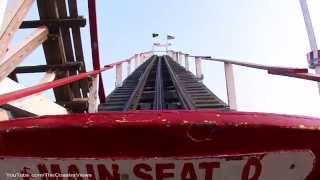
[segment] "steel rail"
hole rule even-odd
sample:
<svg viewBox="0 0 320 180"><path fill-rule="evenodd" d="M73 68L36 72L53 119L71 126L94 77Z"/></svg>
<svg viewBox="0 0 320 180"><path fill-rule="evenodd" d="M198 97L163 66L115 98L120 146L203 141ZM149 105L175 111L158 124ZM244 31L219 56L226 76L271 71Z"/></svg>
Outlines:
<svg viewBox="0 0 320 180"><path fill-rule="evenodd" d="M206 57L202 57L203 60L220 62L233 64L236 65L242 66L259 69L271 71L275 71L279 72L279 71L287 73L308 73L308 69L306 68L287 67L275 66L270 66L253 63L244 62L231 60L227 59L216 58L208 57L204 56ZM199 57L201 57L200 55Z"/></svg>
<svg viewBox="0 0 320 180"><path fill-rule="evenodd" d="M123 111L128 111L132 105L132 110L136 110L137 106L138 103L141 97L143 91L143 87L145 86L147 79L150 73L154 63L157 57L158 56L153 56L151 61L147 66L144 72L140 78L138 83L136 87L131 95L129 99L125 105L125 108L124 106Z"/></svg>
<svg viewBox="0 0 320 180"><path fill-rule="evenodd" d="M162 57L159 57L159 58L157 66L156 78L155 89L155 93L153 107L154 110L162 110L163 108L164 103L163 90L162 70Z"/></svg>
<svg viewBox="0 0 320 180"><path fill-rule="evenodd" d="M59 87L77 81L90 77L96 76L102 72L113 68L113 65L108 65L103 68L98 70L94 70L89 72L81 73L80 74L67 77L50 82L38 85L33 86L19 90L8 93L7 93L0 95L0 105L3 105L8 103L9 102L25 97L44 91L53 88Z"/></svg>
<svg viewBox="0 0 320 180"><path fill-rule="evenodd" d="M233 64L236 65L252 68L264 70L267 70L269 75L270 74L284 76L313 81L320 82L320 75L318 74L308 73L308 69L306 68L286 67L274 66L270 66L252 63L243 62L225 59L221 59L208 57L203 57L203 60L220 62Z"/></svg>
<svg viewBox="0 0 320 180"><path fill-rule="evenodd" d="M170 76L177 92L178 96L180 100L180 101L185 109L191 110L195 109L194 105L191 100L191 99L187 93L185 93L184 88L183 90L182 85L178 77L176 77L175 73L174 73L172 68L168 61L169 60L168 57L170 56L164 56L164 60L168 69Z"/></svg>

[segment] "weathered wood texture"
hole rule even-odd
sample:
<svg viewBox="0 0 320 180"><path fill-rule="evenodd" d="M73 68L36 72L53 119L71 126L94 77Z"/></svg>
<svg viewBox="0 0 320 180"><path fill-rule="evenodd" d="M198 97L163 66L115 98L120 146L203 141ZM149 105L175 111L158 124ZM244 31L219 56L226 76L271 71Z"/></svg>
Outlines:
<svg viewBox="0 0 320 180"><path fill-rule="evenodd" d="M18 7L12 11L7 12L10 14L6 14L8 17L3 24L3 26L0 30L0 64L2 58L6 53L8 50L8 48L10 41L13 37L15 33L21 24L23 20L23 19L32 5L34 1L35 0L22 0L22 1L18 3Z"/></svg>
<svg viewBox="0 0 320 180"><path fill-rule="evenodd" d="M63 114L67 114L67 110L63 107L56 104L50 100L40 94L36 94L34 95L28 96L12 102L8 103L9 105L22 110L38 116L41 115L48 115ZM7 78L0 82L0 93L1 94L3 94L17 90L25 88L24 86L15 82L8 78Z"/></svg>
<svg viewBox="0 0 320 180"><path fill-rule="evenodd" d="M40 45L47 39L48 31L46 27L40 27L24 40L16 47L9 50L3 58L3 60L1 64L0 65L0 81L7 77L17 66L19 64L24 60L26 56L27 56Z"/></svg>
<svg viewBox="0 0 320 180"><path fill-rule="evenodd" d="M44 50L46 59L48 65L62 65L70 63L79 62L80 64L79 69L70 69L66 71L62 71L56 72L56 78L58 79L69 76L77 74L86 71L84 61L83 51L82 46L80 33L80 29L81 25L77 26L73 25L74 26L51 26L50 31L51 36L43 45ZM55 20L72 18L73 19L79 19L77 8L77 1L68 0L70 1L66 2L66 0L37 0L40 21L51 21ZM77 101L83 98L85 101L89 90L89 82L86 80L82 80L82 81L63 86L58 88L54 88L54 92L57 102L62 105L73 104L79 104L77 103L72 103L72 101ZM73 108L71 106L71 111Z"/></svg>

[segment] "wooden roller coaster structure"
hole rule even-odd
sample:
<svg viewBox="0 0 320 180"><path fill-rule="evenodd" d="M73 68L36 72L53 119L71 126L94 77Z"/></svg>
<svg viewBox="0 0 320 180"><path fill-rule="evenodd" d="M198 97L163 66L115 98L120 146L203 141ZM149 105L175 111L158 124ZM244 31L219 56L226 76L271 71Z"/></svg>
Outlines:
<svg viewBox="0 0 320 180"><path fill-rule="evenodd" d="M317 143L320 137L320 119L316 118L263 113L241 112L237 111L237 106L233 70L234 65L264 70L271 74L291 77L320 82L320 75L309 72L307 68L269 66L206 56L196 56L167 49L164 56L157 55L155 51L138 53L127 59L101 66L99 58L98 33L95 0L87 0L88 8L93 71L87 71L82 45L80 29L87 25L87 20L78 14L77 0L37 0L36 6L39 13L40 20L23 21L34 0L19 0L17 5L7 14L0 33L0 121L0 175L1 179L11 178L36 179L139 179L244 179L248 180L267 179L320 179L320 147ZM216 96L201 82L203 78L201 67L202 61L214 61L224 63L228 101L226 104ZM41 44L43 48L47 64L31 66L19 66L24 59ZM25 87L20 84L16 74L45 72L40 84L29 87ZM116 88L106 97L101 73L112 69L116 69ZM20 28L32 28L33 32L15 47L9 45L15 34ZM318 66L318 50L313 45L312 52L307 55L311 69ZM312 26L305 1L300 0L310 38ZM43 97L42 92L53 88L55 102ZM195 75L188 69L191 61L195 63L196 71ZM123 64L127 65L127 77L123 78ZM3 11L6 5L4 0L0 6Z"/></svg>

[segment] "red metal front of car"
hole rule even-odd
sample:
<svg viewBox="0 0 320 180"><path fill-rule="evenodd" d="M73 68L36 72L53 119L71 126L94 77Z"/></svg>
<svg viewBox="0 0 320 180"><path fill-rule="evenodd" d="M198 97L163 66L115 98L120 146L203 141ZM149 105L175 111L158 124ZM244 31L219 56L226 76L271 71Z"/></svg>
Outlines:
<svg viewBox="0 0 320 180"><path fill-rule="evenodd" d="M77 179L157 179L237 179L241 180L268 179L317 179L320 175L319 167L320 147L318 143L320 135L320 119L283 115L258 113L208 111L165 111L161 112L149 111L134 111L136 112L116 113L79 114L57 116L50 116L9 121L0 123L0 167L1 179L22 175L26 179L53 178L62 179L67 177ZM78 177L71 177L67 175L78 174Z"/></svg>

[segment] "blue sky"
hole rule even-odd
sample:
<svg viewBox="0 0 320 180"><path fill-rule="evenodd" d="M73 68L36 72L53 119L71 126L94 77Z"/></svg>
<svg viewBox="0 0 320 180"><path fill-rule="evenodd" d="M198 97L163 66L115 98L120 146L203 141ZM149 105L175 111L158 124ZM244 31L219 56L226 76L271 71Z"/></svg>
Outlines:
<svg viewBox="0 0 320 180"><path fill-rule="evenodd" d="M176 36L173 49L196 55L210 55L210 56L271 65L307 67L305 54L310 50L304 25L303 19L298 0L266 0L260 1L250 0L124 0L97 0L97 6L99 29L100 51L102 64L108 64L131 56L135 53L151 49L152 41L151 34L155 32L160 34L163 40L168 33ZM277 76L269 75L264 71L235 67L237 98L239 110L246 111L273 112L278 113L320 116L320 99L316 83L309 81ZM216 94L226 101L226 96L224 80L223 65L219 63L205 62L203 66L205 79L204 83ZM317 11L320 4L318 0L309 0L310 9L317 35L320 35L320 15ZM90 42L88 28L83 28L82 35L88 69L91 69ZM40 64L44 63L42 48L38 48L23 64ZM114 87L114 72L111 71L103 74L106 91L110 92ZM27 85L36 84L42 76L22 75L21 80ZM79 11L81 15L87 16L87 5L85 0L79 0ZM28 19L38 19L37 11L34 7L28 15ZM30 30L25 30L19 33L14 42L19 42Z"/></svg>

